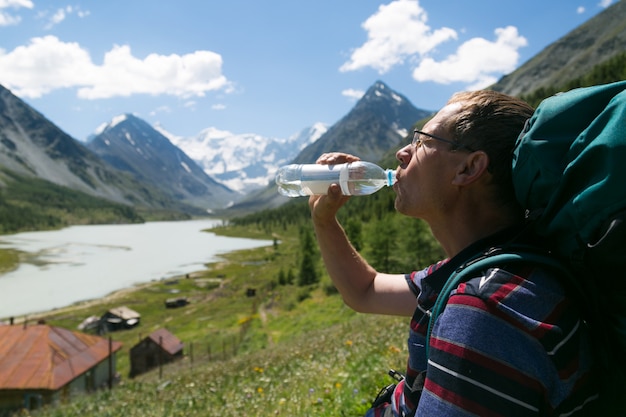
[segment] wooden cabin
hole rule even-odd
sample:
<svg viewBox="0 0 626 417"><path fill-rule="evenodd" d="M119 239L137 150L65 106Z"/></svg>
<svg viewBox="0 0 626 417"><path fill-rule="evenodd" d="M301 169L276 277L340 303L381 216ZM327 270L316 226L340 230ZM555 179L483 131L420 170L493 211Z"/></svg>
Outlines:
<svg viewBox="0 0 626 417"><path fill-rule="evenodd" d="M130 349L130 361L131 365L130 378L148 371L157 367L183 358L183 343L175 336L164 327L152 333Z"/></svg>

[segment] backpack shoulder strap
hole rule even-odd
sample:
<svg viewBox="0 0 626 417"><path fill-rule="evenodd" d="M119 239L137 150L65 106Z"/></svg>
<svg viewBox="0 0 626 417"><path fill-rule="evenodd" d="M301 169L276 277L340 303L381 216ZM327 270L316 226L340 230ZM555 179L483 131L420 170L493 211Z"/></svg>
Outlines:
<svg viewBox="0 0 626 417"><path fill-rule="evenodd" d="M467 262L452 273L447 280L438 296L430 314L425 346L426 350L426 358L429 359L430 347L430 340L433 327L438 317L444 310L451 293L461 283L469 279L472 275L484 270L495 267L515 263L523 263L538 264L548 268L567 278L568 282L575 283L571 273L567 267L560 261L549 255L530 248L508 251L503 253L503 249L493 250L488 253L480 255Z"/></svg>

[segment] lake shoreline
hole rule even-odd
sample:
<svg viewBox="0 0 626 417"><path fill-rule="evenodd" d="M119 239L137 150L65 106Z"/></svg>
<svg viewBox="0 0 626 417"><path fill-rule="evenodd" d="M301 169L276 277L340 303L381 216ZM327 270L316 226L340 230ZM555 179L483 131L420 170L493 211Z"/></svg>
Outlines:
<svg viewBox="0 0 626 417"><path fill-rule="evenodd" d="M44 320L48 317L65 313L78 311L114 301L134 292L138 292L147 288L158 285L166 281L174 280L184 278L188 276L192 278L196 275L201 275L211 270L209 269L204 271L200 271L179 276L175 276L153 281L138 283L128 287L115 290L108 294L102 297L77 301L68 305L60 307L13 317L13 323L18 324L34 321ZM0 318L0 323L8 324L11 317Z"/></svg>
<svg viewBox="0 0 626 417"><path fill-rule="evenodd" d="M0 277L0 303L0 320L28 320L65 309L91 305L94 301L115 297L119 291L123 293L191 274L205 273L205 267L219 261L224 255L242 250L268 246L272 243L266 239L236 237L220 235L211 231L216 222L192 221L185 222L158 222L142 225L78 226L54 233L66 233L59 236L50 236L51 232L31 233L12 236L12 240L5 240L4 244L22 252L20 266L16 271L5 273ZM24 256L36 259L30 259L24 262Z"/></svg>

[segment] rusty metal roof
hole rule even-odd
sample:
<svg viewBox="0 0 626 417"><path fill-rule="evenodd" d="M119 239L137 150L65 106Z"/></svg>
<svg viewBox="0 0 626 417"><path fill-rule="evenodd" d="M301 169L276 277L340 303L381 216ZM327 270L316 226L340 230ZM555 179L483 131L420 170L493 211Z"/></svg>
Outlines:
<svg viewBox="0 0 626 417"><path fill-rule="evenodd" d="M38 389L57 390L104 360L109 356L109 343L108 339L48 325L33 325L26 327L15 325L0 325L0 389ZM115 352L122 348L122 343L113 341L111 350Z"/></svg>
<svg viewBox="0 0 626 417"><path fill-rule="evenodd" d="M158 345L161 344L164 351L172 355L182 351L184 344L174 335L165 328L162 328L155 331L148 336L148 338Z"/></svg>

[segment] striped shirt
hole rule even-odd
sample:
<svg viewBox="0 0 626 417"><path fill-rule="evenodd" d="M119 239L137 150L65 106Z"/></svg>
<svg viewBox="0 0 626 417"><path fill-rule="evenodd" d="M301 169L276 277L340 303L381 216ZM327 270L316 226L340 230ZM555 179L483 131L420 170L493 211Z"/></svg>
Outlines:
<svg viewBox="0 0 626 417"><path fill-rule="evenodd" d="M429 318L425 312L431 309L448 276L481 248L491 247L473 245L449 261L442 261L423 270L407 275L407 282L418 298L419 306L411 321L408 343L409 355L405 380L396 387L391 403L369 411L367 416L579 416L592 415L597 402L597 381L593 377L593 364L588 330L575 303L568 297L557 279L538 267L524 266L492 268L458 286L452 293L445 309L434 324L430 341L430 358L426 359L424 348Z"/></svg>

